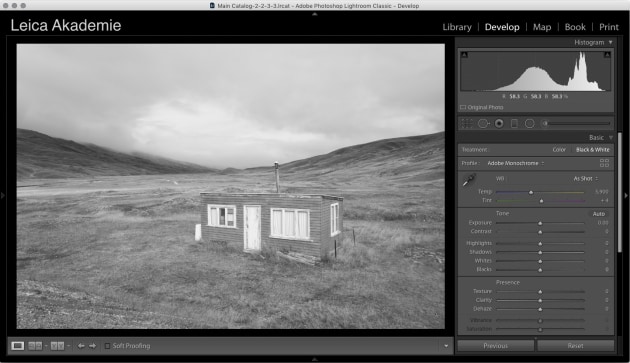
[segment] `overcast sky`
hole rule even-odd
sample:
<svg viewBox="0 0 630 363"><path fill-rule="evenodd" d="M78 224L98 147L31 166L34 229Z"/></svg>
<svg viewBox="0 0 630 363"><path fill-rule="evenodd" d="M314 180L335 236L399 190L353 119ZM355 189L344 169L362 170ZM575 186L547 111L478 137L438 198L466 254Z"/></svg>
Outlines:
<svg viewBox="0 0 630 363"><path fill-rule="evenodd" d="M123 151L139 151L213 167L248 167L270 165L277 160L282 163L330 152L339 148L387 138L427 134L444 130L444 54L442 45L393 44L371 45L137 45L29 45L18 45L17 74L17 126L57 137L91 143Z"/></svg>

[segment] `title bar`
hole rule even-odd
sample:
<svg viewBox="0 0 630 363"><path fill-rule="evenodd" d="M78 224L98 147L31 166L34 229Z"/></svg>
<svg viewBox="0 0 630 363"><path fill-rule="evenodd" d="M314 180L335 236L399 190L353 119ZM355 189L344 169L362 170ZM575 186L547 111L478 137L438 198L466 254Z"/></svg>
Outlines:
<svg viewBox="0 0 630 363"><path fill-rule="evenodd" d="M490 0L480 1L461 0L457 1L441 0L323 0L316 1L310 0L199 0L133 0L129 1L113 0L92 0L88 1L78 0L3 0L0 10L7 11L54 10L165 10L173 11L180 10L201 10L214 11L227 10L231 11L240 10L306 10L321 11L325 10L360 11L370 10L383 11L438 10L589 10L630 10L630 2L626 0L579 1L575 0L535 1L536 0L518 1Z"/></svg>

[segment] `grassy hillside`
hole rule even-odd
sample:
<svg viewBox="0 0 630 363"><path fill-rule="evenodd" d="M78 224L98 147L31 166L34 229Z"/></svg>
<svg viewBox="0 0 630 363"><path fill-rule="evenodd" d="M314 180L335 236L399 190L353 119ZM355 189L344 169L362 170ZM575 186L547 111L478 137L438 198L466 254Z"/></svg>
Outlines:
<svg viewBox="0 0 630 363"><path fill-rule="evenodd" d="M342 148L326 154L295 161L281 165L281 172L285 174L295 174L305 176L326 176L346 180L350 178L375 177L384 177L403 182L418 181L428 181L444 178L444 132L419 136L388 139ZM272 170L273 167L252 169L257 171Z"/></svg>
<svg viewBox="0 0 630 363"><path fill-rule="evenodd" d="M17 180L35 178L60 178L115 175L171 174L212 172L216 170L201 166L143 154L132 155L118 152L92 144L82 144L72 141L58 138L54 138L38 132L22 129L17 129Z"/></svg>

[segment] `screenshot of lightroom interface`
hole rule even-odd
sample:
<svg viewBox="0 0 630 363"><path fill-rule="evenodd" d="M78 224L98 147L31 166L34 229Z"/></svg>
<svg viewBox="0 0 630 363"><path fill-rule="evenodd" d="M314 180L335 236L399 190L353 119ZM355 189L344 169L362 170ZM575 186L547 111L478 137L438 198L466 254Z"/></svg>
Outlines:
<svg viewBox="0 0 630 363"><path fill-rule="evenodd" d="M5 348L2 361L550 361L628 361L628 119L628 1L481 2L421 0L223 0L153 1L3 0L0 9L5 70L4 177L0 189L5 218Z"/></svg>

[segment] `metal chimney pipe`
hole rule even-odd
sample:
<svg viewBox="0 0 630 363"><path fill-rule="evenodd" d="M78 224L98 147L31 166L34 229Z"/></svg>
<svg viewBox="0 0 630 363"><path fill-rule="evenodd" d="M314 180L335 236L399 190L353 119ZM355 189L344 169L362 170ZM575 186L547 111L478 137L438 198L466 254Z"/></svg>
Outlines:
<svg viewBox="0 0 630 363"><path fill-rule="evenodd" d="M279 193L280 193L279 176L279 163L276 161L274 164L275 168L276 186L276 192Z"/></svg>

